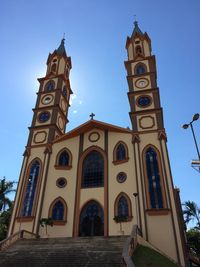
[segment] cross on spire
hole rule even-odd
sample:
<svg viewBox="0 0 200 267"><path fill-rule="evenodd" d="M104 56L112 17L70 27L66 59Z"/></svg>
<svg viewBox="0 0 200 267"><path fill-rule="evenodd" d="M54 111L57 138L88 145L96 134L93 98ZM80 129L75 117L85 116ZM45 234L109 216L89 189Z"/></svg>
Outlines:
<svg viewBox="0 0 200 267"><path fill-rule="evenodd" d="M89 115L91 118L92 121L93 119L95 115L96 114L92 113Z"/></svg>

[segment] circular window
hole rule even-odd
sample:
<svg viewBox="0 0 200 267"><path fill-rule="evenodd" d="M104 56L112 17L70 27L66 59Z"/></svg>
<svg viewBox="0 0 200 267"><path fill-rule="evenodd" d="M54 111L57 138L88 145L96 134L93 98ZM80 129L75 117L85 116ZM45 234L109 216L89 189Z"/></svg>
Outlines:
<svg viewBox="0 0 200 267"><path fill-rule="evenodd" d="M57 179L56 184L59 188L62 188L66 186L67 184L67 180L63 177L61 177Z"/></svg>
<svg viewBox="0 0 200 267"><path fill-rule="evenodd" d="M99 140L100 138L100 134L97 132L94 132L90 133L90 134L88 138L90 142L95 142Z"/></svg>
<svg viewBox="0 0 200 267"><path fill-rule="evenodd" d="M150 105L151 103L151 98L148 96L143 96L139 97L137 101L139 106L144 107L146 107Z"/></svg>
<svg viewBox="0 0 200 267"><path fill-rule="evenodd" d="M42 98L42 103L46 105L47 104L51 103L53 99L53 96L51 95L47 95Z"/></svg>
<svg viewBox="0 0 200 267"><path fill-rule="evenodd" d="M41 113L40 113L38 118L40 122L44 122L48 121L50 117L50 113L48 112L43 112Z"/></svg>
<svg viewBox="0 0 200 267"><path fill-rule="evenodd" d="M127 177L126 173L122 172L120 172L117 176L117 181L120 183L126 182L124 181L128 178Z"/></svg>

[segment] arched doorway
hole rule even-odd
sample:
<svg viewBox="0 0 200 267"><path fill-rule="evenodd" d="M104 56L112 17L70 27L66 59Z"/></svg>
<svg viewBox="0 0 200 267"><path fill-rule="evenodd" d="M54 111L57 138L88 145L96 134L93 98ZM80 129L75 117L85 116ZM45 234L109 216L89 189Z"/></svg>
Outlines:
<svg viewBox="0 0 200 267"><path fill-rule="evenodd" d="M80 213L79 232L79 236L103 236L104 234L104 215L103 210L99 203L93 200L91 201L89 201L82 209L81 213Z"/></svg>

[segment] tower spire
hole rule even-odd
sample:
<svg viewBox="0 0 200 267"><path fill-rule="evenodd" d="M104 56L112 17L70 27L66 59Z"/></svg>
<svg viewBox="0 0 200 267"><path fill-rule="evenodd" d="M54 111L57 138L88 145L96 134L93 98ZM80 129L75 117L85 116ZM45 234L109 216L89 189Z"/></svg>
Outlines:
<svg viewBox="0 0 200 267"><path fill-rule="evenodd" d="M61 42L59 46L56 50L57 53L61 55L66 55L65 44L64 46L65 40L65 38L62 38Z"/></svg>
<svg viewBox="0 0 200 267"><path fill-rule="evenodd" d="M134 29L132 35L132 36L136 33L138 33L142 35L143 35L143 33L140 29L138 25L138 21L135 20L134 23Z"/></svg>

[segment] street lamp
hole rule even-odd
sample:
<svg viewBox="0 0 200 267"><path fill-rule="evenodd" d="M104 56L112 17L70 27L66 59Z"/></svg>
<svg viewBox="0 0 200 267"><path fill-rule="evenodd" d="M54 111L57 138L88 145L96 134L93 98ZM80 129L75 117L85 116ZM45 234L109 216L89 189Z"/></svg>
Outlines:
<svg viewBox="0 0 200 267"><path fill-rule="evenodd" d="M192 121L187 124L185 124L181 127L184 129L188 129L186 128L191 127L191 129L192 133L196 148L198 156L198 163L200 164L200 155L198 146L196 138L194 131L193 124L193 122L199 119L200 115L197 113L195 114L194 115ZM193 162L196 164L197 161L196 160L194 161L192 161L192 163L194 166Z"/></svg>

